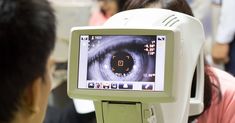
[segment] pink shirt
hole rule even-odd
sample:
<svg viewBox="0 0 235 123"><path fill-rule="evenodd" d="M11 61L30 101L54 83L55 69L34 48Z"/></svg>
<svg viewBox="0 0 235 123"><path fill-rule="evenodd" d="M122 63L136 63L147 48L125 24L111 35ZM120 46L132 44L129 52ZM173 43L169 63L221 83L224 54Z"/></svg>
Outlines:
<svg viewBox="0 0 235 123"><path fill-rule="evenodd" d="M235 123L235 78L231 75L225 72L215 68L212 68L213 71L218 78L219 79L222 96L222 98L220 102L218 104L217 100L218 98L216 95L217 93L214 88L213 94L213 100L210 108L206 111L198 118L198 122L196 123Z"/></svg>

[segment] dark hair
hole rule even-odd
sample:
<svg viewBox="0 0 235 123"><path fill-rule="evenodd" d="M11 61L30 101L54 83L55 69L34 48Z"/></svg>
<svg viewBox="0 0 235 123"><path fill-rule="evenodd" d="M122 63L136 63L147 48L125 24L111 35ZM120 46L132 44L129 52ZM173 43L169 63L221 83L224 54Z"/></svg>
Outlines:
<svg viewBox="0 0 235 123"><path fill-rule="evenodd" d="M193 13L190 7L186 1L184 0L166 0L166 2L163 2L165 0L162 0L162 4L162 8L167 9L174 11L180 12L185 14L193 16Z"/></svg>
<svg viewBox="0 0 235 123"><path fill-rule="evenodd" d="M14 113L20 109L22 98L22 93L27 86L31 84L36 78L41 77L43 78L45 74L47 61L50 54L54 47L55 41L55 17L52 9L47 0L1 0L0 3L0 63L0 116L0 122L10 122L14 117Z"/></svg>
<svg viewBox="0 0 235 123"><path fill-rule="evenodd" d="M193 13L190 7L186 1L184 0L143 0L126 0L125 5L124 3L123 11L126 10L141 8L143 8L155 2L160 2L162 7L162 8L171 10L187 14L191 16L193 16ZM190 117L189 118L189 122L192 121L203 113L210 107L212 99L212 90L213 88L219 93L217 94L219 99L218 102L220 101L222 97L220 89L219 81L218 79L212 70L208 67L210 67L205 61L205 74L204 72L205 77L204 96L204 109L202 113L198 115ZM196 86L196 70L195 70L193 79L192 90L195 90Z"/></svg>
<svg viewBox="0 0 235 123"><path fill-rule="evenodd" d="M127 10L140 8L144 8L149 5L153 3L159 2L161 5L163 9L167 9L183 13L193 16L193 13L190 7L185 0L143 0L145 1L141 0L126 0L125 4L123 6L122 10Z"/></svg>
<svg viewBox="0 0 235 123"><path fill-rule="evenodd" d="M118 12L122 11L126 0L117 0L118 10Z"/></svg>

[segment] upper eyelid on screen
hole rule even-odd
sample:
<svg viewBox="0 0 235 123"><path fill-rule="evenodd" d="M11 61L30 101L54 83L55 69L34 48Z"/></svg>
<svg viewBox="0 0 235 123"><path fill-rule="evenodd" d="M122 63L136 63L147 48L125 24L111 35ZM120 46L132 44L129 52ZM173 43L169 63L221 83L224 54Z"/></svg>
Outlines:
<svg viewBox="0 0 235 123"><path fill-rule="evenodd" d="M91 48L89 51L88 55L88 59L93 59L93 58L98 56L104 52L105 51L110 50L118 46L123 45L127 45L131 43L134 44L143 44L149 41L147 40L142 40L145 38L141 37L127 37L122 36L113 38L109 39L106 39L100 43L99 47ZM106 43L108 42L113 42L111 43ZM114 40L116 41L113 41Z"/></svg>

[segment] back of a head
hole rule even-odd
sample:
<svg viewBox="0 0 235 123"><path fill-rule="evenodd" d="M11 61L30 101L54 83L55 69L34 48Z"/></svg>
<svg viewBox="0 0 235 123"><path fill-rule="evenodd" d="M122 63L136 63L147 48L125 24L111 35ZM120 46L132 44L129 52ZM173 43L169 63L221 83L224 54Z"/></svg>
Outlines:
<svg viewBox="0 0 235 123"><path fill-rule="evenodd" d="M32 81L38 77L43 77L45 73L46 69L46 63L51 51L54 47L55 39L55 18L52 9L49 4L46 0L0 0L0 5L0 67L0 122L10 122L14 117L15 112L19 110L21 103L22 94L25 88L30 85Z"/></svg>
<svg viewBox="0 0 235 123"><path fill-rule="evenodd" d="M162 8L168 9L179 12L189 15L193 16L193 13L189 5L186 1L187 0L162 0Z"/></svg>
<svg viewBox="0 0 235 123"><path fill-rule="evenodd" d="M184 0L143 0L145 1L141 0L126 0L126 1L122 9L123 11L126 10L134 9L143 8L150 6L152 5L150 4L154 4L159 3L161 8L166 9L172 10L174 11L183 13L193 16L193 13L190 7L186 1Z"/></svg>

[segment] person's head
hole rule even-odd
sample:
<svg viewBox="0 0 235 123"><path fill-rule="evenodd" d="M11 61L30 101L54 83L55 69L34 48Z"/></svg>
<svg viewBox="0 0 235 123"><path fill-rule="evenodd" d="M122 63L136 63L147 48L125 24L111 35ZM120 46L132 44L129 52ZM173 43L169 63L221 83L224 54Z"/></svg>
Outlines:
<svg viewBox="0 0 235 123"><path fill-rule="evenodd" d="M35 123L41 123L44 117L45 110L47 106L47 99L51 87L49 69L50 63L49 56L54 47L55 39L55 17L52 9L46 0L1 0L0 3L0 123L9 123L13 122L22 123L20 122L26 123L30 122Z"/></svg>
<svg viewBox="0 0 235 123"><path fill-rule="evenodd" d="M126 0L124 5L123 6L122 10L126 10L142 8L160 8L167 9L183 13L193 16L192 10L191 9L187 2L184 0L143 0L145 1L141 0Z"/></svg>
<svg viewBox="0 0 235 123"><path fill-rule="evenodd" d="M116 13L121 11L124 4L125 0L98 0L99 6L100 4L101 12L107 17L109 17L115 14L116 14Z"/></svg>

